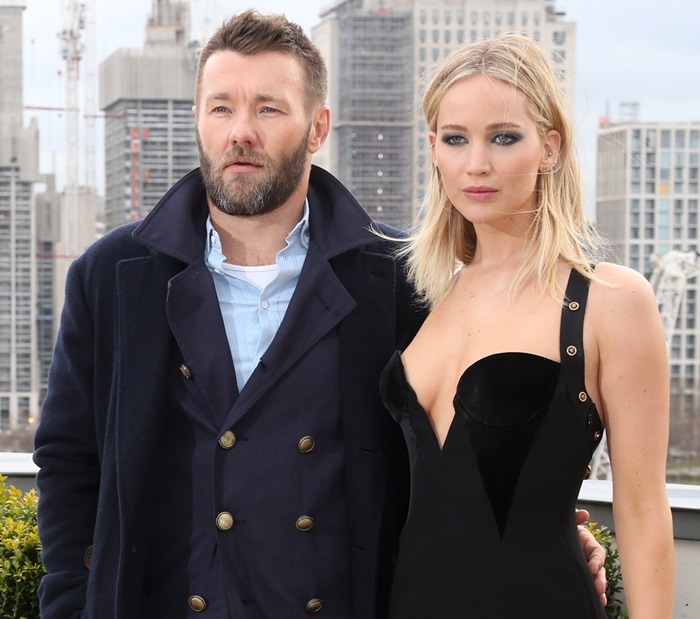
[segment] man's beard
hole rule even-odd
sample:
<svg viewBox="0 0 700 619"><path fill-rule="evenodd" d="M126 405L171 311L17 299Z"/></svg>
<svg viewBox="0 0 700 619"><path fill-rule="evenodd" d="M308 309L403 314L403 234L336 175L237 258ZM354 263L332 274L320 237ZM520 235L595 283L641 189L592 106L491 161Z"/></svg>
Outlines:
<svg viewBox="0 0 700 619"><path fill-rule="evenodd" d="M282 155L277 163L264 154L247 147L233 146L217 164L204 152L198 131L197 140L201 172L207 194L212 203L221 211L227 214L239 216L257 216L272 212L281 206L298 187L306 168L307 147L311 128L310 126L294 152ZM251 163L264 165L264 176L256 180L256 173L233 175L231 180L226 181L224 174L227 164L238 158L243 158Z"/></svg>

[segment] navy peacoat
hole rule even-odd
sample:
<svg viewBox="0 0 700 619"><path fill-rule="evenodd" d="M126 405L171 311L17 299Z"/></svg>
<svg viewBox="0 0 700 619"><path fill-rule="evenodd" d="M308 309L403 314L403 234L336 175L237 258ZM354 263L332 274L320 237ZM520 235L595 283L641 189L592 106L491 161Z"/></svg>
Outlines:
<svg viewBox="0 0 700 619"><path fill-rule="evenodd" d="M137 617L159 485L157 464L161 448L160 434L168 419L166 390L172 370L168 363L178 346L168 314L168 297L183 277L203 277L209 292L202 297L197 319L211 322L215 334L224 331L211 278L203 262L208 207L200 175L196 169L174 185L143 222L125 225L104 236L71 265L66 287L66 299L36 441L37 484L40 492L39 523L46 574L40 586L42 616L49 618L131 619ZM378 393L378 376L393 351L408 344L423 318L389 243L371 232L371 219L339 181L323 170L313 167L308 198L313 249L306 258L322 271L328 295L342 295L344 308L336 322L340 349L340 406L343 434L354 610L358 619L381 618L386 608L399 530L405 516L408 493L408 469L402 436L383 406ZM241 416L264 400L267 407L283 396L274 386L288 368L281 368L252 389L237 393L232 365L203 361L199 373L224 377L213 390L223 407L235 408ZM285 342L291 367L300 353L294 349L299 330L320 329L328 317L324 303L296 304L292 303L275 339ZM303 271L295 295L305 287Z"/></svg>

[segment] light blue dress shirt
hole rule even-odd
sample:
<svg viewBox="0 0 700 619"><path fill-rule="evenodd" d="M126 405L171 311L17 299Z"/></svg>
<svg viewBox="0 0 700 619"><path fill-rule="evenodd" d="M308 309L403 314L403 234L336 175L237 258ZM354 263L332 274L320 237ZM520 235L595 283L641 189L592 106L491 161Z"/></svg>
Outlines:
<svg viewBox="0 0 700 619"><path fill-rule="evenodd" d="M239 392L243 388L275 336L285 314L297 284L309 245L309 208L306 200L302 218L287 236L286 247L279 251L274 265L259 267L237 267L225 263L225 257L222 251L220 238L209 218L207 222L207 241L205 257L206 264L212 274L235 369Z"/></svg>

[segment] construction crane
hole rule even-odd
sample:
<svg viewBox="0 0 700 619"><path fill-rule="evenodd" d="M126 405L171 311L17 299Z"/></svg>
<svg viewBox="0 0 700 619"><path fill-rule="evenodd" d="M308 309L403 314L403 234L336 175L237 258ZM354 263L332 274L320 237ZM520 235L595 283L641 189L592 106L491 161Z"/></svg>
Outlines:
<svg viewBox="0 0 700 619"><path fill-rule="evenodd" d="M650 278L650 282L656 297L665 335L669 357L676 323L678 316L681 302L688 280L700 274L700 254L691 251L683 252L674 250L661 255L655 254L651 256L652 274ZM606 433L604 433L602 440L594 455L591 465L591 479L611 479L612 475Z"/></svg>
<svg viewBox="0 0 700 619"><path fill-rule="evenodd" d="M84 49L81 33L85 28L86 7L84 2L71 0L67 6L65 26L59 34L61 42L61 54L66 63L66 103L65 107L66 143L66 178L64 190L64 216L65 224L64 253L73 256L78 254L79 181L78 177L79 159L79 107L78 100L80 69L80 63Z"/></svg>

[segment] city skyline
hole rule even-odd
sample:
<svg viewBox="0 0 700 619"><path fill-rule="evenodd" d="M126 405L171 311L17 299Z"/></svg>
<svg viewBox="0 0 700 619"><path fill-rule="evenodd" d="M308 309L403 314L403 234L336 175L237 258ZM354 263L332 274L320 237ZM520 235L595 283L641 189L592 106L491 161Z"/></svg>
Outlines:
<svg viewBox="0 0 700 619"><path fill-rule="evenodd" d="M638 120L644 122L700 122L700 82L688 78L685 68L700 64L700 45L694 31L700 12L700 6L691 0L672 0L663 4L646 5L642 11L634 0L617 0L613 3L596 0L556 0L557 9L566 13L566 20L577 24L576 106L582 165L589 204L594 203L595 137L600 117L609 116L614 122L620 118L621 105L627 102L639 103ZM63 10L67 1L28 0L24 14L25 58L24 62L25 106L43 106L59 108L65 103L65 64L60 55L59 31L63 26ZM96 0L96 58L98 64L119 47L138 48L143 46L147 20L152 4L143 0L124 0L117 4ZM329 0L316 0L292 6L282 0L268 0L250 3L238 1L192 0L194 23L192 38L200 38L219 21L214 16L217 7L230 14L252 6L264 12L282 12L309 32L319 21L318 13L334 4ZM61 187L65 168L63 153L65 141L63 118L60 111L39 111L27 109L26 122L34 115L39 119L41 146L41 172L56 172ZM103 171L102 123L98 123L98 170ZM104 193L104 180L101 173L98 177L98 192Z"/></svg>

